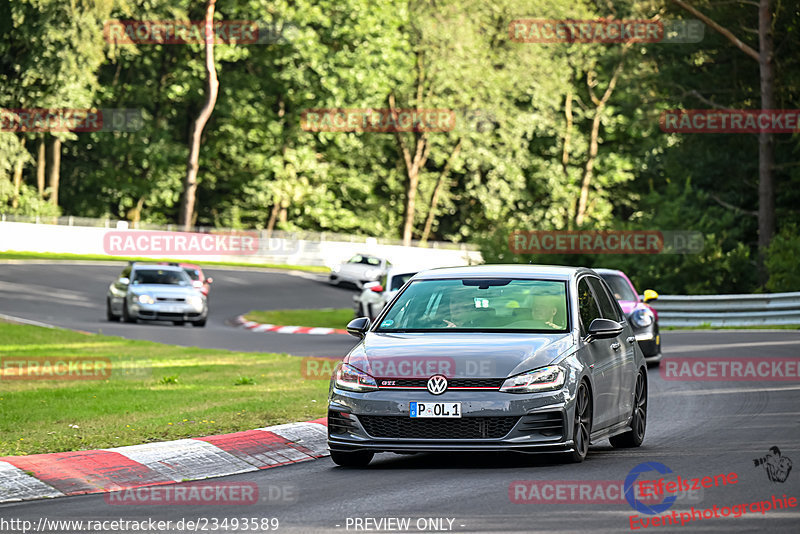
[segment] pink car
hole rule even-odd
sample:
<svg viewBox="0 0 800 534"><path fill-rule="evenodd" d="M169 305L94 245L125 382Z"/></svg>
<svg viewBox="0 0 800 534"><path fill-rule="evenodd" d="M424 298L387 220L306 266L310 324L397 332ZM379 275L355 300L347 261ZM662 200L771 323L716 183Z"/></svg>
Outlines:
<svg viewBox="0 0 800 534"><path fill-rule="evenodd" d="M656 364L662 359L660 336L658 322L658 312L648 304L658 298L658 293L650 289L644 291L644 299L640 297L634 286L625 273L619 270L605 269L593 269L609 286L631 325L641 349L648 363Z"/></svg>

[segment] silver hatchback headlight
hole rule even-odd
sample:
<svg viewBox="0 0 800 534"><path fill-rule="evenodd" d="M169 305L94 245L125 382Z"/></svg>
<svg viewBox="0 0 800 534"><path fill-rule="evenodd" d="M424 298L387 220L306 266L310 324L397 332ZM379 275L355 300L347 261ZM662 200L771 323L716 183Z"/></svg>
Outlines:
<svg viewBox="0 0 800 534"><path fill-rule="evenodd" d="M547 366L511 377L505 380L499 391L513 393L529 393L554 390L560 389L564 385L566 374L564 369L559 366Z"/></svg>
<svg viewBox="0 0 800 534"><path fill-rule="evenodd" d="M633 325L639 328L644 328L652 325L655 319L653 313L649 309L645 308L639 308L634 311L631 315L631 321Z"/></svg>

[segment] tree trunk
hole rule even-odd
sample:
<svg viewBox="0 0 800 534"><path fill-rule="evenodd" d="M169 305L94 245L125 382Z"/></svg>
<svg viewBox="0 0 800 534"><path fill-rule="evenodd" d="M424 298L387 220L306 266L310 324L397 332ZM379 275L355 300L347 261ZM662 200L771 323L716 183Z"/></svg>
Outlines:
<svg viewBox="0 0 800 534"><path fill-rule="evenodd" d="M22 181L24 160L21 156L15 164L13 176L13 183L14 191L12 199L12 208L16 209L19 204L19 197ZM24 151L26 139L23 137L21 140L21 146Z"/></svg>
<svg viewBox="0 0 800 534"><path fill-rule="evenodd" d="M45 151L45 141L44 134L42 134L39 139L37 162L37 186L39 198L43 200L44 199L45 187L46 162Z"/></svg>
<svg viewBox="0 0 800 534"><path fill-rule="evenodd" d="M565 183L569 183L569 161L571 145L571 137L573 125L573 112L572 108L573 98L572 87L570 84L565 100L565 119L566 121L562 152L562 158L561 162ZM564 218L564 225L568 230L572 230L572 222L571 205L568 205Z"/></svg>
<svg viewBox="0 0 800 534"><path fill-rule="evenodd" d="M734 34L682 0L672 0L672 2L683 8L729 40L736 47L759 63L761 102L761 110L774 109L774 46L771 28L772 22L772 0L759 0L758 8L759 18L758 24L759 44L759 52L753 49L739 39ZM774 165L774 150L773 135L761 131L759 135L758 238L758 268L759 282L763 287L769 276L764 262L766 251L775 232L774 195L773 171Z"/></svg>
<svg viewBox="0 0 800 534"><path fill-rule="evenodd" d="M437 180L437 182L431 197L427 218L420 241L423 243L427 242L435 218L438 201L447 179L452 163L460 151L463 139L459 139Z"/></svg>
<svg viewBox="0 0 800 534"><path fill-rule="evenodd" d="M585 164L582 180L577 210L576 209L575 223L576 227L580 228L584 221L585 217L589 190L593 172L594 162L598 152L598 141L600 121L600 113L602 108L598 107L595 111L590 134L590 144L588 158Z"/></svg>
<svg viewBox="0 0 800 534"><path fill-rule="evenodd" d="M273 205L266 229L268 239L271 236L281 207L281 200L276 200Z"/></svg>
<svg viewBox="0 0 800 534"><path fill-rule="evenodd" d="M195 207L200 146L203 130L213 111L217 97L219 84L214 62L214 44L213 21L216 0L207 0L206 4L205 27L205 55L207 76L206 99L203 107L194 123L190 140L190 150L187 162L187 170L184 182L184 190L181 205L179 222L183 225L185 231L190 230L195 218Z"/></svg>
<svg viewBox="0 0 800 534"><path fill-rule="evenodd" d="M758 218L759 274L759 281L763 287L769 279L765 264L765 256L775 231L775 217L774 208L775 200L772 168L774 163L774 143L772 133L759 132L759 184L758 193L759 197ZM759 60L761 103L762 110L771 110L775 108L774 91L774 69L771 0L760 0L759 9Z"/></svg>
<svg viewBox="0 0 800 534"><path fill-rule="evenodd" d="M49 199L50 203L55 206L58 206L59 198L60 169L61 147L62 141L57 137L53 137L51 157L49 183L50 192Z"/></svg>
<svg viewBox="0 0 800 534"><path fill-rule="evenodd" d="M614 89L623 66L624 56L630 46L630 42L622 48L622 58L616 67L608 86L602 97L599 100L594 94L593 89L594 85L593 80L593 74L590 72L587 76L587 83L590 97L596 106L590 134L590 144L588 157L585 164L580 193L575 219L575 226L580 227L584 222L587 211L588 194L593 173L593 167L598 151L598 139L602 113Z"/></svg>

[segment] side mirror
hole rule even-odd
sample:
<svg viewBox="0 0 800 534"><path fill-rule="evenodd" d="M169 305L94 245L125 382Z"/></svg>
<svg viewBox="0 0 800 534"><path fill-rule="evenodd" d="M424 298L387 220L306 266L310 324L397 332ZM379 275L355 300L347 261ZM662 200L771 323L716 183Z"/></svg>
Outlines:
<svg viewBox="0 0 800 534"><path fill-rule="evenodd" d="M207 277L205 280L206 283L211 284L213 283L213 278L211 277Z"/></svg>
<svg viewBox="0 0 800 534"><path fill-rule="evenodd" d="M382 285L378 284L371 287L370 288L373 292L380 293L384 291L384 289Z"/></svg>
<svg viewBox="0 0 800 534"><path fill-rule="evenodd" d="M656 300L660 297L656 291L649 289L648 289L644 291L644 302L647 303L647 302Z"/></svg>
<svg viewBox="0 0 800 534"><path fill-rule="evenodd" d="M375 287L380 287L380 282L376 281L370 281L372 282L367 282L362 285L362 289L370 289L374 290Z"/></svg>
<svg viewBox="0 0 800 534"><path fill-rule="evenodd" d="M621 324L613 320L601 318L597 318L592 321L589 327L587 337L589 341L596 339L606 339L615 337L622 333L623 329Z"/></svg>
<svg viewBox="0 0 800 534"><path fill-rule="evenodd" d="M359 338L363 338L369 328L370 324L370 319L367 317L360 317L354 319L348 323L346 329L349 334Z"/></svg>
<svg viewBox="0 0 800 534"><path fill-rule="evenodd" d="M126 277L120 277L118 281L119 284L124 285L129 285L130 281L130 279Z"/></svg>

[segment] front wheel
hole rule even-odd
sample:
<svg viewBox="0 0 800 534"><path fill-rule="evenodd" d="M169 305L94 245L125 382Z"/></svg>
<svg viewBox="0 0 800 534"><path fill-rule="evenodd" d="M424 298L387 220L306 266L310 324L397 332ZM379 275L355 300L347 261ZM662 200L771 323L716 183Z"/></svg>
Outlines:
<svg viewBox="0 0 800 534"><path fill-rule="evenodd" d="M136 322L136 318L132 316L129 312L127 303L124 299L122 305L122 315L123 321L127 323L131 323Z"/></svg>
<svg viewBox="0 0 800 534"><path fill-rule="evenodd" d="M578 463L583 462L587 455L590 440L592 421L592 402L588 387L586 382L582 381L578 388L575 405L575 413L573 427L573 450L568 455L568 460L574 463Z"/></svg>
<svg viewBox="0 0 800 534"><path fill-rule="evenodd" d="M110 298L107 298L107 302L106 315L107 320L111 322L115 322L119 321L119 317L113 314L111 305L111 301Z"/></svg>
<svg viewBox="0 0 800 534"><path fill-rule="evenodd" d="M638 447L643 443L646 428L647 408L647 387L644 374L640 371L637 377L632 418L631 421L631 430L625 433L614 436L609 439L612 446L616 448L629 448Z"/></svg>
<svg viewBox="0 0 800 534"><path fill-rule="evenodd" d="M206 324L206 319L202 319L202 320L193 321L192 324L196 327L204 327Z"/></svg>
<svg viewBox="0 0 800 534"><path fill-rule="evenodd" d="M364 467L368 465L374 456L374 452L366 451L346 452L331 450L330 452L330 456L334 463L340 466L347 467Z"/></svg>

